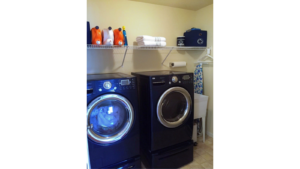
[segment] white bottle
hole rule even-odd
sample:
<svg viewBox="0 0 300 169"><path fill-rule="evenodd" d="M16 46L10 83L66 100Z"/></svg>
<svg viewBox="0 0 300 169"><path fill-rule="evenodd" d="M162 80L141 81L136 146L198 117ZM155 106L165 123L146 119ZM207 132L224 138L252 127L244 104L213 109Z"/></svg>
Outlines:
<svg viewBox="0 0 300 169"><path fill-rule="evenodd" d="M112 45L114 44L114 35L113 31L111 27L108 28L109 32L109 37L110 41L109 39L109 44Z"/></svg>
<svg viewBox="0 0 300 169"><path fill-rule="evenodd" d="M114 39L114 35L111 27L107 28L109 29L103 29L103 44L106 45L113 45Z"/></svg>

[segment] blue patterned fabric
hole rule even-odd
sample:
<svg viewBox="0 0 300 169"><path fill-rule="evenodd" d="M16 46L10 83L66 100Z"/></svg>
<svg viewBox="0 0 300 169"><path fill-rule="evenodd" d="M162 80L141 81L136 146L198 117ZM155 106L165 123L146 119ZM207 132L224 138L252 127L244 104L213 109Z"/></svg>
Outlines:
<svg viewBox="0 0 300 169"><path fill-rule="evenodd" d="M194 72L194 92L199 94L203 94L203 72L202 63L199 63L196 67L195 71Z"/></svg>

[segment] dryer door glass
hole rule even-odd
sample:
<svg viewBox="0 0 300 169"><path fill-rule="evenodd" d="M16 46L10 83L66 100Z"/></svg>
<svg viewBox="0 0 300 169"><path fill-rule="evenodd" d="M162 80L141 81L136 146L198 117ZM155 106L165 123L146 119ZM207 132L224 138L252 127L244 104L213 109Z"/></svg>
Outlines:
<svg viewBox="0 0 300 169"><path fill-rule="evenodd" d="M163 93L158 102L157 107L157 115L158 119L164 127L172 128L180 126L183 122L188 116L190 112L190 108L192 104L192 102L190 94L184 88L180 87L172 87Z"/></svg>
<svg viewBox="0 0 300 169"><path fill-rule="evenodd" d="M132 106L128 100L122 96L114 94L108 94L99 97L94 100L89 104L87 116L88 120L88 136L93 140L99 143L111 143L119 140L125 136L128 132L132 125L133 121L133 110Z"/></svg>
<svg viewBox="0 0 300 169"><path fill-rule="evenodd" d="M163 99L162 104L162 114L165 120L169 122L174 122L179 120L183 116L185 111L187 107L187 102L184 95L178 92L175 91L170 93Z"/></svg>

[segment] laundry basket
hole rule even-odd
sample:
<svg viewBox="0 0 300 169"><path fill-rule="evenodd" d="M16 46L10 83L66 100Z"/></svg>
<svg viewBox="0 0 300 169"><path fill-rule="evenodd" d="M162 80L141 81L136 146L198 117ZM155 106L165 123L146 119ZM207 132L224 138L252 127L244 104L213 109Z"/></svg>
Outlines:
<svg viewBox="0 0 300 169"><path fill-rule="evenodd" d="M203 142L205 142L205 125L206 113L208 101L208 96L195 93L194 94L194 119L197 119L202 118L202 128L203 138ZM193 142L197 142L197 126L198 125L194 124L193 131L193 137L192 135Z"/></svg>

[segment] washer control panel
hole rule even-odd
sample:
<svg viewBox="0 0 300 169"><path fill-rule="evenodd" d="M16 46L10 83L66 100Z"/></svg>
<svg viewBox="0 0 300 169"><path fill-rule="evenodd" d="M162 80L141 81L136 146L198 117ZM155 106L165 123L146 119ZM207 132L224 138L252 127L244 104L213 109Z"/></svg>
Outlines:
<svg viewBox="0 0 300 169"><path fill-rule="evenodd" d="M111 92L128 90L132 90L136 89L136 85L135 78L130 78L126 79L121 79L103 80L88 82L86 82L86 89L87 93L104 92Z"/></svg>

